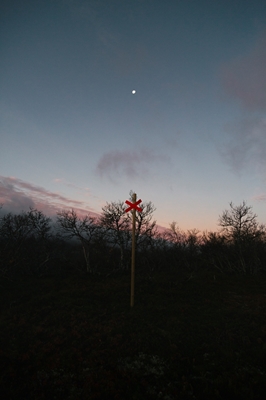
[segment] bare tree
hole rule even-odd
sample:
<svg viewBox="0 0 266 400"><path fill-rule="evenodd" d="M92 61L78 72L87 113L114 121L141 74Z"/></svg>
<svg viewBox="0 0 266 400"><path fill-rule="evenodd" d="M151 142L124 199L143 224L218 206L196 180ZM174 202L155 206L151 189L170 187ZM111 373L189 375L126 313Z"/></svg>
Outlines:
<svg viewBox="0 0 266 400"><path fill-rule="evenodd" d="M51 224L51 219L43 214L43 212L33 208L30 208L30 210L27 214L29 221L30 224L32 228L33 233L35 237L41 239L46 240L51 237L51 227L50 222Z"/></svg>
<svg viewBox="0 0 266 400"><path fill-rule="evenodd" d="M62 211L57 213L57 222L65 236L69 238L75 238L79 240L82 246L84 256L86 264L86 268L88 273L93 271L90 260L90 252L92 244L98 236L99 231L99 227L96 223L96 219L88 215L82 218L79 218L76 212L72 209L71 211Z"/></svg>
<svg viewBox="0 0 266 400"><path fill-rule="evenodd" d="M165 231L164 236L166 240L170 242L170 244L176 247L184 247L186 238L186 236L185 232L181 231L176 221L174 221L168 225L171 227L169 229Z"/></svg>
<svg viewBox="0 0 266 400"><path fill-rule="evenodd" d="M125 267L125 251L128 246L128 243L130 239L129 233L130 225L130 219L129 215L125 211L126 207L124 202L119 201L115 202L107 203L102 209L102 214L100 220L101 226L108 232L109 236L109 241L112 246L118 245L120 249L120 266L123 270Z"/></svg>
<svg viewBox="0 0 266 400"><path fill-rule="evenodd" d="M26 213L16 214L8 213L1 218L1 237L7 240L11 240L19 245L23 243L32 231L32 227L28 217Z"/></svg>
<svg viewBox="0 0 266 400"><path fill-rule="evenodd" d="M35 269L37 269L49 259L49 255L47 251L47 240L50 236L50 218L46 217L42 212L30 207L30 211L17 214L8 213L0 219L0 233L2 244L1 258L6 259L5 266L6 273L10 263L13 265L18 264L22 266L23 262L29 265L35 263Z"/></svg>
<svg viewBox="0 0 266 400"><path fill-rule="evenodd" d="M136 214L136 245L137 249L142 249L150 245L153 238L156 236L157 232L156 226L156 222L153 218L153 214L156 209L152 202L143 202L141 205L142 211ZM130 195L132 196L133 194L131 191Z"/></svg>
<svg viewBox="0 0 266 400"><path fill-rule="evenodd" d="M264 264L263 260L265 252L265 225L259 225L257 221L257 215L252 212L252 207L249 206L244 202L238 206L234 206L232 202L229 204L231 209L223 212L222 216L219 217L219 224L229 246L227 252L230 256L230 267L231 271L235 271L243 273L250 273L255 274L264 268Z"/></svg>
<svg viewBox="0 0 266 400"><path fill-rule="evenodd" d="M31 236L38 238L49 238L49 232L51 228L50 223L51 219L47 217L40 211L31 207L27 213L23 212L20 214L15 214L9 213L5 215L1 218L1 236L5 238L11 238L16 241L20 242Z"/></svg>
<svg viewBox="0 0 266 400"><path fill-rule="evenodd" d="M28 219L25 213L21 215L13 215L12 213L8 213L1 218L0 225L0 231L1 245L0 249L1 269L1 274L5 276L9 276L12 270L12 274L17 267L17 263L21 265L23 258L23 246L31 231Z"/></svg>
<svg viewBox="0 0 266 400"><path fill-rule="evenodd" d="M230 204L230 210L225 210L221 216L219 216L219 224L222 228L221 231L226 237L228 241L235 243L239 243L248 240L252 240L258 238L260 238L264 229L263 225L259 225L257 221L257 215L252 212L252 207L247 205L244 200L243 203L238 206L234 206L232 202Z"/></svg>
<svg viewBox="0 0 266 400"><path fill-rule="evenodd" d="M126 266L125 256L126 250L129 250L132 237L132 225L131 212L126 213L125 211L127 207L124 202L119 201L109 203L104 207L102 209L101 223L103 227L113 234L111 239L120 249L120 266L123 270ZM155 208L151 202L145 202L141 204L142 212L136 212L136 250L144 250L151 244L152 240L156 233L156 221L152 221L153 215ZM133 191L130 191L129 196L132 202Z"/></svg>

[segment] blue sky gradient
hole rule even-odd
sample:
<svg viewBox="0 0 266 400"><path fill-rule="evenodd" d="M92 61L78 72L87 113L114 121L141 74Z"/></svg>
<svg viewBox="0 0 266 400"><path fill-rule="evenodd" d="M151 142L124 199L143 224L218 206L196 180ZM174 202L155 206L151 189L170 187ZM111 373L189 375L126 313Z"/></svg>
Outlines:
<svg viewBox="0 0 266 400"><path fill-rule="evenodd" d="M33 205L51 216L58 210L74 208L82 213L99 213L107 201L126 200L131 189L144 201L152 201L156 207L155 218L159 225L166 227L175 220L182 229L217 230L218 217L231 201L236 205L245 200L253 209L261 223L266 223L266 2L261 0L245 1L179 1L137 0L133 1L77 0L17 1L3 1L1 6L0 109L0 203L4 204L3 210L18 212Z"/></svg>

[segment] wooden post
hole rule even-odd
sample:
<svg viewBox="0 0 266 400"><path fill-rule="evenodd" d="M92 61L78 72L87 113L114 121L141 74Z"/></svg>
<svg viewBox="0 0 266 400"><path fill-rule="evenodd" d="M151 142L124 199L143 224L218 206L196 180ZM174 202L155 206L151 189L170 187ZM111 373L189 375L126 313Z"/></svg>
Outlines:
<svg viewBox="0 0 266 400"><path fill-rule="evenodd" d="M136 214L136 210L137 209L133 208L132 213L132 247L131 266L131 291L130 306L133 307L134 305L134 296L135 276L135 234ZM137 195L134 193L132 197L132 203L136 203Z"/></svg>

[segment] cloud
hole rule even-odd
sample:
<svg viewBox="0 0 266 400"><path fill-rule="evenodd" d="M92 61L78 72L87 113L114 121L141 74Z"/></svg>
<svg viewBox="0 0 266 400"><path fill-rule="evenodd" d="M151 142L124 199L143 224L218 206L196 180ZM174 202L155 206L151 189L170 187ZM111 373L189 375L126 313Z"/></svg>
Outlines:
<svg viewBox="0 0 266 400"><path fill-rule="evenodd" d="M3 211L6 212L18 213L22 211L26 211L31 207L38 209L39 211L43 211L45 215L51 216L55 216L57 211L64 209L74 208L81 216L89 213L98 216L86 206L86 204L80 201L74 200L56 193L51 192L41 187L14 177L8 177L0 176L0 204L4 204Z"/></svg>
<svg viewBox="0 0 266 400"><path fill-rule="evenodd" d="M155 154L149 149L143 149L138 151L132 151L126 150L124 151L116 150L105 153L100 159L97 165L96 169L96 173L101 177L106 176L113 180L118 176L124 175L129 178L139 178L144 176L150 173L150 168L148 167L157 162L164 162L168 160L167 156Z"/></svg>
<svg viewBox="0 0 266 400"><path fill-rule="evenodd" d="M233 169L235 171L240 172L244 170L251 169L265 177L266 175L266 118L265 114L266 108L266 31L264 31L257 39L249 52L223 65L221 74L223 87L227 95L239 102L242 107L245 114L241 119L226 124L225 129L227 136L227 142L221 150L222 155Z"/></svg>
<svg viewBox="0 0 266 400"><path fill-rule="evenodd" d="M229 164L232 166L234 170L240 171L246 167L252 167L263 174L266 167L266 118L262 118L258 116L249 116L239 121L227 124L225 129L228 134L228 140L221 152Z"/></svg>
<svg viewBox="0 0 266 400"><path fill-rule="evenodd" d="M261 202L266 202L266 194L261 194L256 196L255 196L252 198L256 201L260 202L263 201Z"/></svg>
<svg viewBox="0 0 266 400"><path fill-rule="evenodd" d="M224 88L227 94L233 98L238 100L244 108L254 111L266 111L266 30L259 37L250 51L245 55L238 57L223 65L221 69L221 77Z"/></svg>

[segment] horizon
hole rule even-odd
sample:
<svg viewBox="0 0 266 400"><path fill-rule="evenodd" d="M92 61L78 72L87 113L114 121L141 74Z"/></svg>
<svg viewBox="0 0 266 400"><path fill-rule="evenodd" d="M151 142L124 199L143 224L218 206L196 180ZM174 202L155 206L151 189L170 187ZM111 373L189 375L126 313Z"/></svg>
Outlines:
<svg viewBox="0 0 266 400"><path fill-rule="evenodd" d="M52 223L56 223L57 213L63 211L69 211L74 210L77 214L78 218L82 219L87 215L97 220L101 217L102 211L98 212L95 212L86 208L81 208L77 207L77 201L72 201L60 195L51 193L49 191L49 197L55 197L56 200L60 199L61 201L60 206L58 203L46 202L42 200L38 201L30 199L30 197L25 197L25 194L15 194L16 202L20 195L22 197L21 201L14 204L8 203L9 207L5 210L5 204L0 202L0 218L9 213L14 214L19 214L27 212L31 209L35 209L42 212L46 217L50 218ZM210 232L217 232L222 231L218 221L220 215L226 210L230 210L230 203L227 208L221 211L221 212L217 217L216 229L204 229L202 230L195 227L192 227L188 229L181 227L175 219L169 222L168 226L163 226L158 223L155 216L156 212L156 208L152 215L153 216L152 221L156 220L156 226L159 232L162 233L166 230L171 230L170 225L174 222L176 223L176 227L181 231L186 232L198 229L199 233ZM256 214L257 218L256 218L259 225L266 225L261 223L258 215L254 211L252 205L251 210L253 214ZM26 205L29 200L32 203L25 208L18 209L18 204L23 207L22 204ZM122 200L110 200L112 201L107 201L106 203L119 202ZM70 201L74 205L70 207L65 205ZM41 191L41 187L34 187L37 192ZM141 199L140 208L143 203L150 202L149 200L145 201L144 202ZM16 178L8 178L13 182ZM29 183L27 186L24 181L24 186L29 188ZM0 185L3 179L0 175ZM0 192L0 199L3 198L3 192L1 198L1 190ZM9 183L9 189L13 190L13 189ZM235 207L241 204L233 204ZM34 186L30 185L32 190ZM13 196L9 193L10 198ZM128 199L130 198L129 194L127 198ZM247 206L251 205L246 204Z"/></svg>

